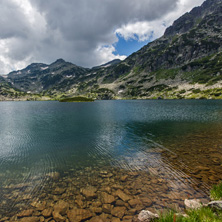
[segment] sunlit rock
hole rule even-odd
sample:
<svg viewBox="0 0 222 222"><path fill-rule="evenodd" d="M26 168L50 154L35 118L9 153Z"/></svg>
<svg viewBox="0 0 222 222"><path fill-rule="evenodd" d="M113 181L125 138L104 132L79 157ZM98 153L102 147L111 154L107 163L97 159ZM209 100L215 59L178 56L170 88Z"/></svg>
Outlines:
<svg viewBox="0 0 222 222"><path fill-rule="evenodd" d="M155 214L147 210L144 210L140 212L138 216L138 220L141 222L148 222L153 220L154 219L159 217L158 214Z"/></svg>
<svg viewBox="0 0 222 222"><path fill-rule="evenodd" d="M198 209L202 207L201 201L196 199L189 199L191 200L185 199L184 203L187 210L188 209Z"/></svg>

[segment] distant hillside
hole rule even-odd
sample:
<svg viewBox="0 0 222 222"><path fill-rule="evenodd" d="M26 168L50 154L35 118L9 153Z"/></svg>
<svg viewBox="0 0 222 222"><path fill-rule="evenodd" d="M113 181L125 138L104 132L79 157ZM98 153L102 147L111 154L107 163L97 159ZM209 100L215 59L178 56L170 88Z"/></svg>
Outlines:
<svg viewBox="0 0 222 222"><path fill-rule="evenodd" d="M42 96L49 96L52 98L59 98L63 96L77 96L82 95L98 99L146 98L222 98L222 10L222 0L207 0L199 7L194 8L191 12L185 14L173 23L171 27L167 28L164 35L160 38L150 43L131 55L123 61L115 60L103 65L89 69L77 66L60 59L50 65L40 64L33 64L22 70L10 73L4 81L19 90L29 94L36 93Z"/></svg>

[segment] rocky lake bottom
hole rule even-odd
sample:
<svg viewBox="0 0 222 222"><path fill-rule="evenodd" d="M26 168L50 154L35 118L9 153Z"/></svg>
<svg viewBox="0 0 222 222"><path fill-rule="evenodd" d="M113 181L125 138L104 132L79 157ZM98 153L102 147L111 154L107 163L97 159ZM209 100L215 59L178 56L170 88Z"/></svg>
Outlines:
<svg viewBox="0 0 222 222"><path fill-rule="evenodd" d="M222 173L220 161L222 160L222 152L212 148L206 153L201 152L198 157L204 163L190 167L191 170L183 167L186 165L179 160L188 153L181 153L179 159L174 154L169 155L169 152L158 148L148 151L147 155L156 162L151 164L146 158L140 160L140 169L129 170L109 166L97 167L99 166L80 168L62 172L56 171L45 175L44 180L44 186L40 188L34 186L43 179L37 176L29 182L16 184L11 181L10 185L3 186L1 192L3 200L0 207L1 221L88 221L137 221L137 216L141 210L149 210L152 212L160 212L166 209L171 209L183 211L185 199L199 199L204 203L209 202L209 190L212 184L216 183L222 179Z"/></svg>
<svg viewBox="0 0 222 222"><path fill-rule="evenodd" d="M137 217L141 210L149 210L154 213L172 209L184 211L184 199L199 199L204 203L209 202L209 191L213 185L222 180L222 103L218 101L105 101L86 104L71 104L51 102L5 103L0 104L0 222L16 221L27 222L61 222L74 222L79 221L102 222L137 221Z"/></svg>

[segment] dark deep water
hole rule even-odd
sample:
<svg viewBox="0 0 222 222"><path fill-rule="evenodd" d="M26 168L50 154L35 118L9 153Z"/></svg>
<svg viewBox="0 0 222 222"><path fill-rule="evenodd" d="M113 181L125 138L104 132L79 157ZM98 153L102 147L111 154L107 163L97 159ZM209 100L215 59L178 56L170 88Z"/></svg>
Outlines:
<svg viewBox="0 0 222 222"><path fill-rule="evenodd" d="M210 186L222 179L222 101L216 100L162 100L132 101L98 101L91 103L28 102L0 102L0 217L21 210L30 204L34 198L53 200L61 198L70 198L68 191L55 193L56 186L61 187L70 186L69 181L74 180L73 185L77 196L82 187L91 186L96 187L99 199L100 190L105 186L111 188L110 195L113 191L112 185L119 183L126 188L130 195L136 197L151 195L148 199L154 199L151 204L143 203L143 208L163 208L162 200L169 204L173 202L183 208L182 200L188 196L203 198L207 197ZM59 177L53 178L54 173L58 172ZM152 187L152 195L146 190ZM128 174L128 179L120 178ZM75 203L75 196L71 195ZM144 185L139 188L139 183ZM159 190L164 185L165 189Z"/></svg>

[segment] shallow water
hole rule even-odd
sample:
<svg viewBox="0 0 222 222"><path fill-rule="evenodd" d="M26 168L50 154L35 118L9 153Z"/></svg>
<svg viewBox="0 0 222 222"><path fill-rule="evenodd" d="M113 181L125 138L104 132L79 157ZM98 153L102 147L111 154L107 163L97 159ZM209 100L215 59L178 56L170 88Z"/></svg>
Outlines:
<svg viewBox="0 0 222 222"><path fill-rule="evenodd" d="M42 201L46 200L53 202L63 199L71 202L79 208L90 208L92 204L88 203L84 195L79 195L82 188L92 186L96 189L97 196L92 202L100 200L101 192L105 191L115 197L117 202L119 196L114 194L119 187L134 199L139 198L143 200L135 215L141 209L160 209L174 204L178 207L183 207L183 200L188 197L194 197L206 200L210 186L222 179L222 101L214 101L158 100L136 101L97 101L93 103L27 102L0 102L0 214L1 216L10 215L29 206L35 198ZM76 203L79 197L88 206L81 206ZM61 191L54 191L59 188L66 189ZM128 206L127 211L134 207ZM152 201L148 203L147 199Z"/></svg>

